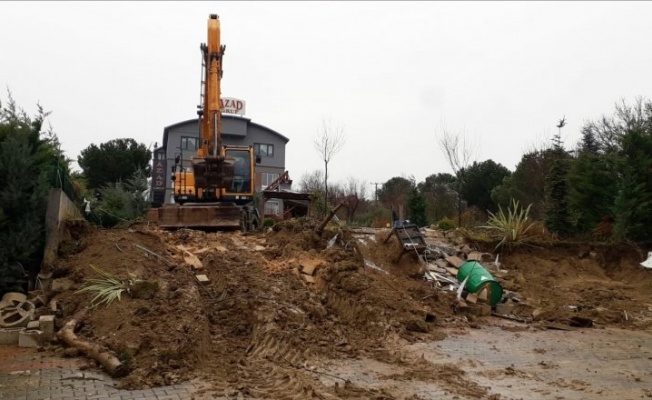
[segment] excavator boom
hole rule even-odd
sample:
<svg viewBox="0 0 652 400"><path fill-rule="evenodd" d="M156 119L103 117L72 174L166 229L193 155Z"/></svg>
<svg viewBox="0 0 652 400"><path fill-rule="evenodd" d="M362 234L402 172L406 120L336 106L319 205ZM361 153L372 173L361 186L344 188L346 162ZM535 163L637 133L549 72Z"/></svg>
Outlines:
<svg viewBox="0 0 652 400"><path fill-rule="evenodd" d="M198 111L199 123L199 143L196 153L191 160L185 160L180 156L176 158L172 176L175 204L162 206L158 211L158 224L164 228L227 229L231 228L250 229L255 228L258 224L259 217L256 209L250 205L254 195L254 154L251 146L225 146L222 139L221 88L222 69L225 46L221 44L219 17L215 14L211 14L208 19L207 42L200 45L202 56L202 83L201 104Z"/></svg>

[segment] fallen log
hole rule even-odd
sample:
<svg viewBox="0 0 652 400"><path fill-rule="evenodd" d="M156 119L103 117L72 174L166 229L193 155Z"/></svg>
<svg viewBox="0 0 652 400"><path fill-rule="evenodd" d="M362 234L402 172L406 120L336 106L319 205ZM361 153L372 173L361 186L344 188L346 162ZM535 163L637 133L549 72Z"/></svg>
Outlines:
<svg viewBox="0 0 652 400"><path fill-rule="evenodd" d="M334 208L333 209L332 208L328 214L319 225L315 228L315 232L317 235L321 235L329 221L331 220L336 213L344 204L343 202L339 204Z"/></svg>
<svg viewBox="0 0 652 400"><path fill-rule="evenodd" d="M57 338L69 346L78 349L88 357L98 362L112 377L117 378L122 377L128 374L128 369L110 350L103 348L100 344L93 343L80 339L75 335L74 331L80 321L84 318L88 311L88 308L84 308L73 316L71 320L66 323L56 334Z"/></svg>

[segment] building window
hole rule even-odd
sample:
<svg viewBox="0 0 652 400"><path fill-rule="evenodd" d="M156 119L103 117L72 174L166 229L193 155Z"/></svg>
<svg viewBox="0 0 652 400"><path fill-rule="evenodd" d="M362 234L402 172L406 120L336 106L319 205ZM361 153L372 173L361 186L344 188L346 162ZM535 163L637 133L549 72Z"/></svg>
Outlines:
<svg viewBox="0 0 652 400"><path fill-rule="evenodd" d="M155 159L158 160L165 160L165 153L162 151L155 153Z"/></svg>
<svg viewBox="0 0 652 400"><path fill-rule="evenodd" d="M261 186L263 189L266 188L279 178L279 174L275 173L261 173Z"/></svg>
<svg viewBox="0 0 652 400"><path fill-rule="evenodd" d="M279 201L275 200L270 200L265 203L264 212L265 215L274 215L279 216L280 214L280 205Z"/></svg>
<svg viewBox="0 0 652 400"><path fill-rule="evenodd" d="M196 137L181 137L181 150L197 150L198 148L199 139Z"/></svg>
<svg viewBox="0 0 652 400"><path fill-rule="evenodd" d="M274 146L271 144L265 144L255 143L254 146L254 152L256 155L260 155L262 157L273 157L274 155Z"/></svg>

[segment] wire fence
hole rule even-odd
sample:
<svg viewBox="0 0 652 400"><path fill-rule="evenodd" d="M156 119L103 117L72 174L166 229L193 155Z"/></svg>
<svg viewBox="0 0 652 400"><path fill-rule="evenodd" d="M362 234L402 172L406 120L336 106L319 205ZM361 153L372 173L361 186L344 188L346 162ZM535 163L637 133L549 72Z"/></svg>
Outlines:
<svg viewBox="0 0 652 400"><path fill-rule="evenodd" d="M51 175L49 181L50 187L55 188L60 188L68 196L70 200L76 203L79 199L77 194L75 190L75 187L68 174L65 168L61 166L56 166Z"/></svg>

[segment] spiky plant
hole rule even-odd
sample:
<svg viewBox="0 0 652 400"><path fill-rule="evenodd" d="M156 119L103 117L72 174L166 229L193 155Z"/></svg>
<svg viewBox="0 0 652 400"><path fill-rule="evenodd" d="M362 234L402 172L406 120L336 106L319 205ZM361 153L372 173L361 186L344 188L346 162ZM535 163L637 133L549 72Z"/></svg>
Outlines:
<svg viewBox="0 0 652 400"><path fill-rule="evenodd" d="M502 239L496 246L497 249L506 244L510 245L519 242L525 237L527 233L535 224L534 222L529 220L529 214L532 203L526 208L519 207L519 201L512 199L512 203L510 209L509 207L506 214L499 205L499 212L496 214L489 212L490 217L487 223L483 228L495 230L501 233Z"/></svg>
<svg viewBox="0 0 652 400"><path fill-rule="evenodd" d="M76 292L87 292L96 293L95 297L91 300L91 309L104 303L108 307L111 303L117 299L119 301L123 292L129 293L130 287L137 283L142 282L142 280L136 278L134 274L129 274L132 279L122 280L94 265L90 265L92 269L98 273L101 277L99 278L92 278L86 279L87 285Z"/></svg>

